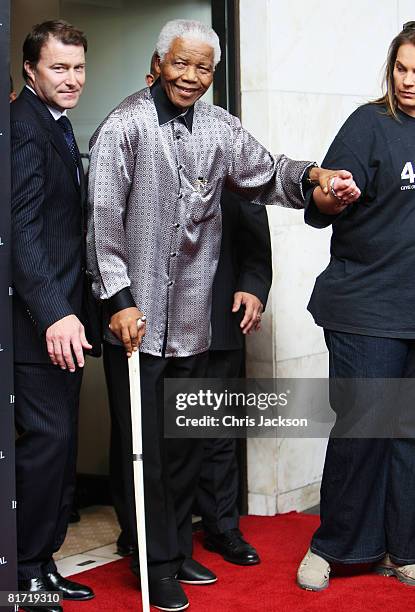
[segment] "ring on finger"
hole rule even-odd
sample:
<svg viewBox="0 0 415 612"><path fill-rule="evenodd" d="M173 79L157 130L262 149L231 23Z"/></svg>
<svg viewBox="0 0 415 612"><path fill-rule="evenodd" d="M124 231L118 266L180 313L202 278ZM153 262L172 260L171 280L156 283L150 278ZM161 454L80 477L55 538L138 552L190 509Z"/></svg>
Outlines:
<svg viewBox="0 0 415 612"><path fill-rule="evenodd" d="M137 319L137 327L139 328L146 323L147 318L145 314L142 315L142 316Z"/></svg>
<svg viewBox="0 0 415 612"><path fill-rule="evenodd" d="M340 199L334 188L334 184L335 180L336 177L332 177L329 182L329 189L332 196L340 200Z"/></svg>

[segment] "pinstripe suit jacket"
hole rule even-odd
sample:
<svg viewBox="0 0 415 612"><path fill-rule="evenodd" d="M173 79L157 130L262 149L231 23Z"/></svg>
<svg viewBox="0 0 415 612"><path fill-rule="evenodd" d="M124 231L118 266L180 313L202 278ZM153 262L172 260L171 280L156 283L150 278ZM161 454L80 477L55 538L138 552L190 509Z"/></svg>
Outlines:
<svg viewBox="0 0 415 612"><path fill-rule="evenodd" d="M75 165L65 141L63 132L41 100L25 87L17 99L11 106L12 214L12 277L14 290L13 307L15 362L39 363L50 362L46 349L45 332L51 324L70 314L81 316L84 268L83 257L83 175L79 186Z"/></svg>
<svg viewBox="0 0 415 612"><path fill-rule="evenodd" d="M243 291L255 295L262 303L265 310L272 279L272 262L270 237L267 213L265 206L253 205L229 190L224 190L221 199L222 221L222 234L220 255L212 290L212 311L211 315L212 335L210 350L219 350L223 351L241 349L244 345L244 337L239 326L245 312L242 307L238 313L232 313L233 298L236 291Z"/></svg>

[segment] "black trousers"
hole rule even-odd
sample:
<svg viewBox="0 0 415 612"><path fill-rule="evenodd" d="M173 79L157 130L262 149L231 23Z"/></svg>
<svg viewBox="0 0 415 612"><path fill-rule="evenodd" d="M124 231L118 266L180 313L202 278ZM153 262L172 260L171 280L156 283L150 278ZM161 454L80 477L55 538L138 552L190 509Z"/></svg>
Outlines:
<svg viewBox="0 0 415 612"><path fill-rule="evenodd" d="M201 515L204 529L217 534L238 527L239 519L237 504L239 484L239 473L236 452L236 439L222 438L220 439L207 439L204 443L204 453L196 499L195 510ZM240 375L244 357L243 349L223 351L210 351L207 374L207 378L238 378Z"/></svg>
<svg viewBox="0 0 415 612"><path fill-rule="evenodd" d="M16 441L17 534L18 554L18 579L29 579L57 569L52 556L61 546L65 538L75 490L79 395L82 378L82 369L72 373L47 364L15 364L14 374L15 394L15 424L19 436Z"/></svg>
<svg viewBox="0 0 415 612"><path fill-rule="evenodd" d="M183 358L166 358L140 354L140 363L142 406L143 460L146 515L148 567L150 579L176 574L184 558L192 555L191 512L198 480L203 451L203 441L195 439L163 439L163 418L164 414L163 391L164 378L195 377L203 378L206 372L207 352L199 355ZM130 542L137 543L133 479L128 362L123 348L104 343L104 364L109 394L112 428L111 432L110 475L114 505L125 538Z"/></svg>

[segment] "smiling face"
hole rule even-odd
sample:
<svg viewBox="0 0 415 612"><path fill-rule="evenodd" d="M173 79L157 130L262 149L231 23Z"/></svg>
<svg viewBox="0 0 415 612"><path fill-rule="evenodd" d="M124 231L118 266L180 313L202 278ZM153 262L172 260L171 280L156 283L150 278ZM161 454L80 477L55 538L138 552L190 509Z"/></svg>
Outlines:
<svg viewBox="0 0 415 612"><path fill-rule="evenodd" d="M408 43L400 46L397 55L393 72L394 87L395 93L399 108L408 115L415 117L415 45Z"/></svg>
<svg viewBox="0 0 415 612"><path fill-rule="evenodd" d="M185 109L193 105L208 89L213 81L214 67L214 50L209 44L193 39L176 38L161 62L158 58L156 64L160 72L160 78L161 84L171 102L178 108Z"/></svg>
<svg viewBox="0 0 415 612"><path fill-rule="evenodd" d="M28 83L44 103L60 111L73 108L77 105L85 82L85 55L83 46L66 45L51 36L41 50L39 60L35 66L26 61L24 67L29 78Z"/></svg>

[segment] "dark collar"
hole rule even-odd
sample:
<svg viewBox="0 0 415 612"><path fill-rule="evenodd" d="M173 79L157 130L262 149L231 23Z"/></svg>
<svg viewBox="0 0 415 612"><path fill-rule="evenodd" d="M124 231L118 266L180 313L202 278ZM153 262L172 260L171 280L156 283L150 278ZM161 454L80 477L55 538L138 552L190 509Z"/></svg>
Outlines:
<svg viewBox="0 0 415 612"><path fill-rule="evenodd" d="M192 131L194 110L194 106L192 106L184 112L172 104L161 85L160 79L157 79L155 83L151 86L150 90L156 109L160 126L161 126L175 119L181 120L191 133Z"/></svg>

